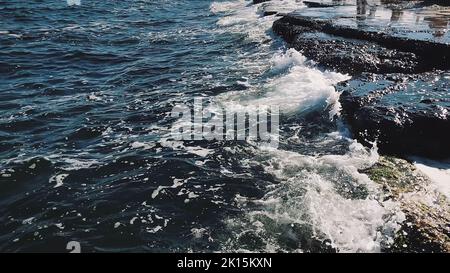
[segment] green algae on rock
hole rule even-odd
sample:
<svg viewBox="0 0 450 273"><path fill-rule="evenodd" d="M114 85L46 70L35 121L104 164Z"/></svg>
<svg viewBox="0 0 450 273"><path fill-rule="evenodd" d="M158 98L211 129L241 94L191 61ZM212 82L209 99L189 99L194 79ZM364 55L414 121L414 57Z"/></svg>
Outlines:
<svg viewBox="0 0 450 273"><path fill-rule="evenodd" d="M450 203L448 199L433 188L432 182L412 164L406 160L393 157L381 157L375 165L368 169L361 171L368 175L373 181L382 185L385 197L391 199L400 203L402 211L405 213L406 219L403 223L401 228L397 233L392 245L386 247L385 251L390 252L450 252Z"/></svg>

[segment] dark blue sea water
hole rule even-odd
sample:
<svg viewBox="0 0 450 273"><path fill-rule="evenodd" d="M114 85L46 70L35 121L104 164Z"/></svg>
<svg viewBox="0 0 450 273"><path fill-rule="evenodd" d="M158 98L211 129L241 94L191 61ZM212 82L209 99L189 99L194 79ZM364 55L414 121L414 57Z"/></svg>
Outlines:
<svg viewBox="0 0 450 273"><path fill-rule="evenodd" d="M339 107L333 84L349 76L321 70L295 50L287 50L282 42L272 35L270 28L275 17L261 17L257 7L248 5L249 1L164 0L82 1L70 6L66 0L27 1L9 0L0 3L0 251L65 252L68 241L78 241L83 252L271 251L379 251L391 242L393 234L403 220L398 204L383 199L377 185L358 171L375 163L379 155L349 138L338 117ZM282 140L278 149L264 149L243 141L203 141L177 142L170 138L169 132L176 119L170 116L171 108L178 103L190 104L196 96L228 108L262 104L279 106L282 111L281 128ZM281 3L285 9L303 8L301 4L293 0Z"/></svg>

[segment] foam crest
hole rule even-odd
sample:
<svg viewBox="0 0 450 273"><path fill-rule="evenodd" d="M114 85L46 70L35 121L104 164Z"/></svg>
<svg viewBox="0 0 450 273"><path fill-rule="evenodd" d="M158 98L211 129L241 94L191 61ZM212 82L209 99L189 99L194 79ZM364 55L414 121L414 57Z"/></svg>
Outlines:
<svg viewBox="0 0 450 273"><path fill-rule="evenodd" d="M216 14L218 13L231 12L240 7L246 2L242 0L237 0L239 1L233 1L217 2L213 2L210 6L210 10L211 12Z"/></svg>
<svg viewBox="0 0 450 273"><path fill-rule="evenodd" d="M378 157L376 150L367 151L360 144L352 143L349 153L339 156L325 156L319 157L307 156L294 152L279 150L265 150L264 156L259 156L260 163L264 166L266 172L273 174L281 184L275 185L261 200L249 200L241 197L239 203L246 207L252 207L256 205L258 209L249 211L243 219L235 220L231 226L233 229L250 231L252 226L261 225L260 231L256 231L256 236L264 237L267 244L265 250L272 248L274 242L285 240L283 233L289 233L291 243L298 244L296 251L314 251L307 245L302 245L301 237L305 235L313 240L323 243L323 247L330 246L341 252L379 252L384 247L392 244L394 235L400 227L400 223L405 220L404 214L400 211L399 204L391 201L382 201L381 189L365 175L358 172L358 167L368 164ZM285 249L281 244L273 250L278 251L293 251L293 249ZM265 219L260 225L261 219Z"/></svg>
<svg viewBox="0 0 450 273"><path fill-rule="evenodd" d="M227 107L238 108L242 105L264 105L268 106L277 105L283 113L301 112L314 110L318 107L324 107L338 103L339 95L334 88L334 84L349 78L347 75L331 72L323 72L314 67L310 67L305 64L306 58L298 52L293 49L289 49L284 53L279 53L273 57L271 69L274 73L275 77L262 86L259 86L246 92L233 92L219 96L227 105Z"/></svg>

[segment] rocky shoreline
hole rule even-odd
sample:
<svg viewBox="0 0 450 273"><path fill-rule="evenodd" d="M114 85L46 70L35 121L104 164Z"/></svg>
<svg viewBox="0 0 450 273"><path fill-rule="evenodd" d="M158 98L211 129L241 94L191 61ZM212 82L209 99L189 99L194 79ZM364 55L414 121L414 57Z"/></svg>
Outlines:
<svg viewBox="0 0 450 273"><path fill-rule="evenodd" d="M274 32L281 36L295 48L301 51L308 57L313 59L326 68L331 68L340 72L356 75L362 72L385 73L399 72L404 73L418 73L438 69L450 69L450 44L439 43L400 37L392 35L336 25L327 20L313 18L295 14L288 14L275 22L273 28Z"/></svg>
<svg viewBox="0 0 450 273"><path fill-rule="evenodd" d="M342 93L341 100L343 116L355 138L367 145L372 145L376 140L381 151L386 154L401 156L416 155L442 159L450 157L450 146L447 140L450 139L450 96L449 92L450 42L446 33L438 37L431 27L410 22L404 22L397 28L393 26L386 28L382 19L378 20L376 14L390 11L388 7L353 6L349 5L333 6L322 4L317 8L306 8L286 15L274 22L273 31L284 39L289 45L317 63L320 67L352 75L352 79L336 87ZM436 20L448 20L449 13L443 17L436 13ZM410 10L411 14L418 14L417 8ZM355 16L349 15L352 9L356 10ZM394 18L394 24L401 18ZM420 35L415 32L420 31Z"/></svg>
<svg viewBox="0 0 450 273"><path fill-rule="evenodd" d="M433 71L419 74L372 74L366 73L346 82L337 85L337 90L341 92L340 101L343 109L342 114L346 121L350 124L354 137L363 144L371 146L376 140L380 153L399 156L416 155L432 158L447 159L450 152L450 100L449 96L450 84L450 71Z"/></svg>
<svg viewBox="0 0 450 273"><path fill-rule="evenodd" d="M360 170L381 186L386 198L399 202L406 218L392 245L386 247L386 252L450 252L450 201L433 188L431 180L406 159L412 155L441 159L450 159L450 38L446 32L450 11L434 4L447 5L448 1L383 1L379 5L371 6L365 0L349 1L302 1L306 8L287 14L280 11L269 0L261 1L254 0L255 5L261 3L262 16L274 15L280 17L273 25L273 32L280 36L292 47L317 63L319 67L351 75L352 79L338 84L336 88L341 94L342 116L356 140L370 147L376 142L382 156L377 164L366 170ZM434 197L426 203L420 197L426 193ZM405 20L403 16L414 19Z"/></svg>
<svg viewBox="0 0 450 273"><path fill-rule="evenodd" d="M406 218L396 236L392 245L388 246L384 249L387 252L450 252L450 204L447 198L433 189L431 181L413 165L405 160L393 157L381 157L379 161L372 167L362 172L367 174L371 179L382 186L386 198L400 203ZM429 195L433 197L430 201Z"/></svg>

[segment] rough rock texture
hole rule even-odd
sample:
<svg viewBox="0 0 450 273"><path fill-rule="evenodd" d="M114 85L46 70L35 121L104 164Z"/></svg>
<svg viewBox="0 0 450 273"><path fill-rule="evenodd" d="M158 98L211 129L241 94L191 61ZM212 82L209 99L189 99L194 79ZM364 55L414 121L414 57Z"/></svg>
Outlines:
<svg viewBox="0 0 450 273"><path fill-rule="evenodd" d="M421 67L422 59L413 53L403 52L382 47L375 43L352 39L348 39L323 33L312 31L310 29L298 27L294 30L299 31L301 28L301 33L297 34L292 42L294 48L301 52L306 56L316 61L319 65L344 73L355 75L365 72L382 73L391 73L395 72L410 73L421 70L426 70Z"/></svg>
<svg viewBox="0 0 450 273"><path fill-rule="evenodd" d="M450 158L450 75L446 70L450 69L450 44L447 37L436 36L436 31L424 21L406 20L396 24L396 16L386 19L383 15L397 16L394 10L385 7L372 9L372 16L368 11L374 7L339 6L326 8L307 8L287 15L276 21L273 26L274 32L282 37L294 48L315 61L324 68L355 76L352 80L338 86L338 91L342 92L341 99L343 116L350 126L355 138L370 147L376 141L382 153L401 156L410 155L418 155L436 158ZM444 20L438 11L429 16L437 22ZM408 16L420 18L415 9L409 9Z"/></svg>
<svg viewBox="0 0 450 273"><path fill-rule="evenodd" d="M300 51L306 56L316 61L321 65L344 73L357 74L362 72L385 73L399 72L404 73L415 73L427 71L434 69L450 69L450 45L441 43L403 38L370 31L335 25L331 21L295 15L286 15L274 23L273 28L274 32L282 37L295 48Z"/></svg>
<svg viewBox="0 0 450 273"><path fill-rule="evenodd" d="M282 37L293 47L325 68L354 75L353 79L338 85L337 90L341 92L342 115L357 140L370 147L376 142L381 153L404 158L409 155L417 155L434 158L450 158L450 70L450 48L449 35L444 33L448 23L448 15L440 16L438 6L428 10L423 3L402 1L382 1L384 7L354 6L329 7L329 1L323 5L305 3L309 8L286 15L274 23L273 31ZM383 156L373 167L361 171L383 187L383 198L399 203L406 218L391 244L384 246L385 252L450 252L450 201L438 191L433 182L408 161L390 156ZM415 12L422 8L429 18L423 19ZM403 9L409 9L407 16L402 19Z"/></svg>
<svg viewBox="0 0 450 273"><path fill-rule="evenodd" d="M355 137L362 143L370 145L376 140L381 153L399 155L418 155L436 158L445 158L450 156L450 72L430 72L429 73L409 75L399 74L377 75L365 74L355 79L339 84L336 89L342 92L340 100L343 109L342 114L350 126Z"/></svg>
<svg viewBox="0 0 450 273"><path fill-rule="evenodd" d="M441 5L450 6L450 0L424 0L424 3L431 4L436 4Z"/></svg>
<svg viewBox="0 0 450 273"><path fill-rule="evenodd" d="M383 190L386 195L385 198L399 202L402 210L405 214L406 218L401 228L397 233L393 244L386 247L385 251L390 252L450 252L450 205L448 200L433 188L431 181L410 163L404 160L390 157L381 157L379 161L372 167L363 171L374 181L383 186Z"/></svg>

